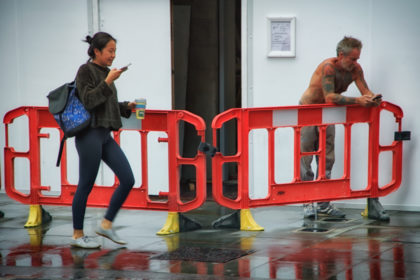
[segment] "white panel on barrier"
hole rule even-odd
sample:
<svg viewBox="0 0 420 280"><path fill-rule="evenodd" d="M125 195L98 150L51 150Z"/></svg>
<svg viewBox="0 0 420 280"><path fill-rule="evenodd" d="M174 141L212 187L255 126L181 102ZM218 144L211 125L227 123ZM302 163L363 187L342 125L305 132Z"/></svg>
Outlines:
<svg viewBox="0 0 420 280"><path fill-rule="evenodd" d="M344 173L344 163L345 159L344 152L344 126L342 125L335 125L335 139L334 143L335 149L335 161L332 170L331 175L331 179L339 179L343 177Z"/></svg>
<svg viewBox="0 0 420 280"><path fill-rule="evenodd" d="M42 128L40 131L41 134L47 134L50 136L47 138L40 138L40 164L41 186L50 186L50 191L42 191L42 195L59 195L61 192L61 185L60 170L61 166L59 167L56 166L56 160L58 155L60 142L60 134L58 129L54 128ZM55 152L49 154L47 151L56 151L56 158L49 156Z"/></svg>
<svg viewBox="0 0 420 280"><path fill-rule="evenodd" d="M273 113L273 126L292 126L297 125L298 119L298 113L297 115L298 110L294 109L289 109L291 110L274 110Z"/></svg>
<svg viewBox="0 0 420 280"><path fill-rule="evenodd" d="M30 184L30 176L25 176L27 175L25 174L30 174L30 164L28 159L26 158L21 158L19 157L14 159L14 165L15 169L14 176L14 186L16 190L25 194L30 194L31 185Z"/></svg>
<svg viewBox="0 0 420 280"><path fill-rule="evenodd" d="M284 183L288 183L292 181L294 173L294 131L290 126L285 128L278 128L275 130L274 151L274 179L277 184Z"/></svg>
<svg viewBox="0 0 420 280"><path fill-rule="evenodd" d="M157 195L161 192L169 192L169 182L168 147L168 143L164 142L158 142L158 138L166 138L169 136L163 132L150 132L147 137L148 145L147 155L148 169L148 187L149 185L148 194L151 195ZM158 169L159 176L153 176Z"/></svg>
<svg viewBox="0 0 420 280"><path fill-rule="evenodd" d="M368 180L367 175L368 177L368 150L369 142L367 137L369 128L366 123L357 123L352 126L351 131L351 148L351 174L352 174L351 179L350 186L351 190L361 190L366 189Z"/></svg>
<svg viewBox="0 0 420 280"><path fill-rule="evenodd" d="M249 135L249 139L250 147L252 147L249 152L249 197L252 199L265 198L268 194L268 138L268 134L266 129L255 129L250 131Z"/></svg>
<svg viewBox="0 0 420 280"><path fill-rule="evenodd" d="M125 118L123 117L121 118L122 122L122 129L130 129L141 130L142 124L142 122L139 118L138 120L133 112L129 118Z"/></svg>
<svg viewBox="0 0 420 280"><path fill-rule="evenodd" d="M391 182L392 178L392 158L393 154L390 150L385 152L381 152L379 155L378 170L378 184L379 188L383 187Z"/></svg>
<svg viewBox="0 0 420 280"><path fill-rule="evenodd" d="M75 137L73 137L66 140L67 158L67 177L69 184L76 185L78 184L79 176L79 158L75 145ZM57 148L57 152L58 154L58 150Z"/></svg>
<svg viewBox="0 0 420 280"><path fill-rule="evenodd" d="M323 108L322 119L323 124L327 124L332 123L330 124L345 123L346 121L346 107L334 107L330 108Z"/></svg>
<svg viewBox="0 0 420 280"><path fill-rule="evenodd" d="M142 186L142 164L141 159L142 155L141 146L141 134L137 131L132 131L126 130L121 132L120 137L120 145L130 164L135 180L134 188Z"/></svg>

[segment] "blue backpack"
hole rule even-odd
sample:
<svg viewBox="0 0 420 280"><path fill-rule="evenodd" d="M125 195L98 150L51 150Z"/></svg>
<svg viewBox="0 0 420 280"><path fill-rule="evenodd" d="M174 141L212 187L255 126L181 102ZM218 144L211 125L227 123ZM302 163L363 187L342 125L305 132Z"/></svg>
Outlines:
<svg viewBox="0 0 420 280"><path fill-rule="evenodd" d="M64 136L61 140L56 166L59 166L62 154L64 143L67 138L72 137L76 135L88 127L89 127L91 120L91 114L87 111L77 95L77 89L75 81L65 84L50 92L47 97L49 102L48 108L50 113L54 116L54 118L63 132Z"/></svg>

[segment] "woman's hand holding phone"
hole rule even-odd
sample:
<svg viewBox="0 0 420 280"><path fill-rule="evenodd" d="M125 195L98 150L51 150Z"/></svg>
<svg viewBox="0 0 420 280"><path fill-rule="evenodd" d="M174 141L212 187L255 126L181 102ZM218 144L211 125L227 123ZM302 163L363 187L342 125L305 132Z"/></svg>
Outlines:
<svg viewBox="0 0 420 280"><path fill-rule="evenodd" d="M127 65L120 68L120 70L124 72L124 71L128 70L128 67L132 64L130 63L128 64Z"/></svg>

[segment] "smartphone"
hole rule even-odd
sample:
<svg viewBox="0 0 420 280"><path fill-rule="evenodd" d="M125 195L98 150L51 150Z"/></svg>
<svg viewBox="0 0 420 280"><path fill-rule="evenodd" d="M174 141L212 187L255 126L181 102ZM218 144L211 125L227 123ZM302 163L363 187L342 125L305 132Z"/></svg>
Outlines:
<svg viewBox="0 0 420 280"><path fill-rule="evenodd" d="M120 68L120 70L125 71L129 68L128 67L133 63L130 63L125 66Z"/></svg>
<svg viewBox="0 0 420 280"><path fill-rule="evenodd" d="M372 101L375 101L382 98L382 94L379 94L373 98Z"/></svg>

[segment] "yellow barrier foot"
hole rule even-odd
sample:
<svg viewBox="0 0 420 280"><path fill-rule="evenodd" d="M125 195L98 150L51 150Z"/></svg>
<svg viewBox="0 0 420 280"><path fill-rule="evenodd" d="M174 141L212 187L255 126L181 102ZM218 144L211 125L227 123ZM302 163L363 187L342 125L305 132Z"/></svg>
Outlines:
<svg viewBox="0 0 420 280"><path fill-rule="evenodd" d="M179 231L179 213L175 212L168 212L168 216L165 224L161 230L157 232L157 235L166 235L176 233L180 232Z"/></svg>
<svg viewBox="0 0 420 280"><path fill-rule="evenodd" d="M29 210L28 218L26 223L24 226L25 228L32 227L36 227L42 224L42 212L41 205L30 205Z"/></svg>
<svg viewBox="0 0 420 280"><path fill-rule="evenodd" d="M30 205L28 217L26 224L23 226L26 228L36 227L46 223L50 222L52 219L51 215L45 210L43 209L41 205Z"/></svg>
<svg viewBox="0 0 420 280"><path fill-rule="evenodd" d="M264 228L258 225L255 221L250 210L251 209L241 209L240 212L240 229L246 231L262 231L265 229Z"/></svg>
<svg viewBox="0 0 420 280"><path fill-rule="evenodd" d="M366 219L368 216L368 207L366 204L366 207L364 211L362 213L361 211L361 216L365 217Z"/></svg>

